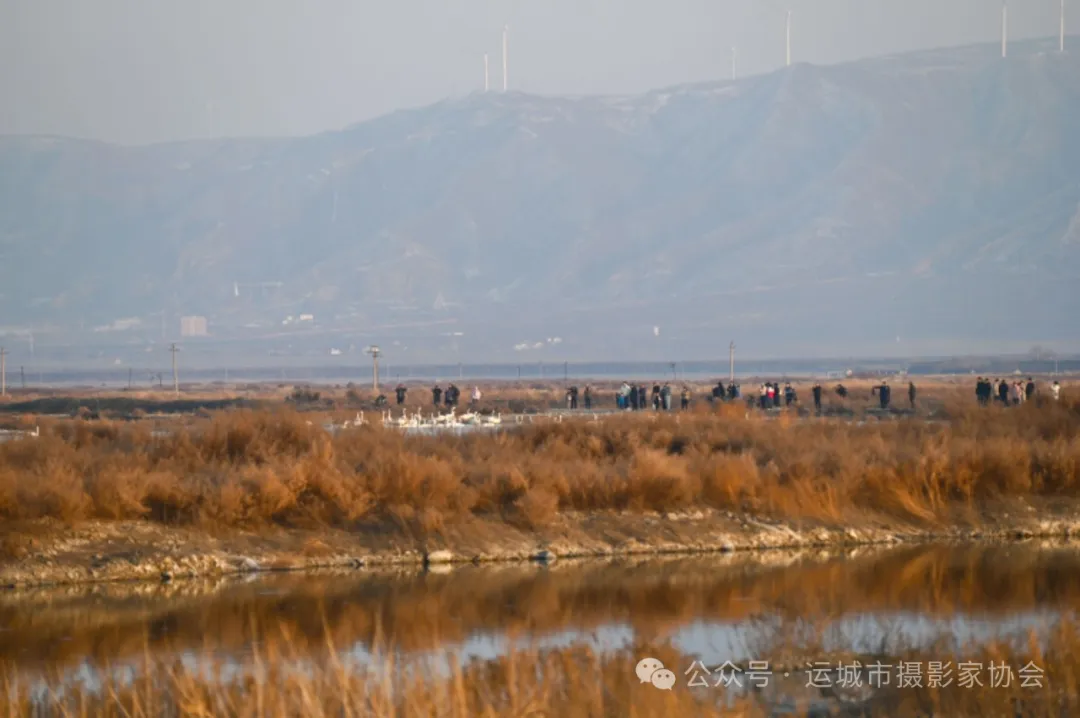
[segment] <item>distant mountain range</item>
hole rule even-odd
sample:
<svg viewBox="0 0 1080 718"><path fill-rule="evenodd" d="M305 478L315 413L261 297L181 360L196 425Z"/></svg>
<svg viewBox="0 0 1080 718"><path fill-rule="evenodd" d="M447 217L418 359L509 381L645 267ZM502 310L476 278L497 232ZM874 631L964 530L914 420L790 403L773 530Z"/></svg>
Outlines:
<svg viewBox="0 0 1080 718"><path fill-rule="evenodd" d="M628 97L543 97L514 93L474 94L310 137L195 141L132 148L57 137L0 137L0 327L50 326L74 336L93 328L160 339L164 311L167 336L177 335L180 315L205 314L216 337L253 337L290 330L282 321L309 312L320 332L304 340L332 345L335 334L410 347L412 361L439 360L453 344L471 360L654 358L678 346L677 356L716 356L732 337L768 355L858 353L904 341L942 346L1075 342L1080 313L1080 53L1056 53L1056 43L1017 43L1004 61L992 44L909 54L824 67L803 65L740 80L674 87Z"/></svg>

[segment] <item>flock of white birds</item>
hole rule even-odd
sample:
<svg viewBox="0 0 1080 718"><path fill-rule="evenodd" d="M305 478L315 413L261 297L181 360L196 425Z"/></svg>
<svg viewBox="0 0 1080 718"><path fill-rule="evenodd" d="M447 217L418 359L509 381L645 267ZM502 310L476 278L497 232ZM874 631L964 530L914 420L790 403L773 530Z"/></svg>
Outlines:
<svg viewBox="0 0 1080 718"><path fill-rule="evenodd" d="M395 417L393 411L381 412L379 421L382 426L392 428L430 431L473 428L500 428L503 424L501 413L480 414L471 410L459 415L455 406L448 414L433 413L425 415L419 410L410 412L406 409L402 410L400 415ZM332 433L345 429L356 428L372 423L363 412L358 412L354 419L347 420L340 424L330 422L323 424L323 428ZM517 423L522 423L521 417L517 417Z"/></svg>

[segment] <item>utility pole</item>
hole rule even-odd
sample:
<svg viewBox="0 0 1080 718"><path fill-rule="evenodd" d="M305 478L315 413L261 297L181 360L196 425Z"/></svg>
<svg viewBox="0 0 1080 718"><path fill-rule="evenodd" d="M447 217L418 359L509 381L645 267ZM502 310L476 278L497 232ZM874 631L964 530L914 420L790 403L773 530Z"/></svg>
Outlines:
<svg viewBox="0 0 1080 718"><path fill-rule="evenodd" d="M176 344L172 343L170 346L170 350L172 357L172 369L173 379L174 395L179 398L179 385L177 363L177 353L179 350Z"/></svg>
<svg viewBox="0 0 1080 718"><path fill-rule="evenodd" d="M735 344L733 340L729 347L729 381L734 384L735 372Z"/></svg>
<svg viewBox="0 0 1080 718"><path fill-rule="evenodd" d="M7 352L6 348L0 347L0 397L6 396L6 360Z"/></svg>
<svg viewBox="0 0 1080 718"><path fill-rule="evenodd" d="M378 357L380 353L380 349L377 345L373 345L367 348L366 353L368 353L372 356L373 362L373 389L377 397L379 390Z"/></svg>

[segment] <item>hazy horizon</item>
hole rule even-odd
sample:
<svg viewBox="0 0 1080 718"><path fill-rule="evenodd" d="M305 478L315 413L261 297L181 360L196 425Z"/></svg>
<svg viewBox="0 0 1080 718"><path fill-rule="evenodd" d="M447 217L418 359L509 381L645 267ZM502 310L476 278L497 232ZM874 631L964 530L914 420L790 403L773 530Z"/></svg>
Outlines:
<svg viewBox="0 0 1080 718"><path fill-rule="evenodd" d="M872 6L852 0L764 0L681 0L674 6L635 0L554 0L542 6L520 1L479 0L465 7L451 7L425 0L375 7L335 0L300 5L283 0L192 1L181 5L156 6L136 0L101 0L90 5L66 0L45 0L32 4L3 0L0 9L0 91L6 99L0 111L0 134L51 134L131 144L209 137L305 135L338 128L399 109L421 105L483 89L483 53L489 53L492 89L501 89L501 30L510 23L510 89L541 94L628 94L669 85L729 78L732 46L739 46L739 75L767 73L784 65L784 12L793 9L793 61L827 64L892 53L992 41L1000 37L1000 3L983 0L955 0L943 6L930 0L884 0ZM1042 0L1009 7L1010 40L1057 35L1059 6L1057 0Z"/></svg>

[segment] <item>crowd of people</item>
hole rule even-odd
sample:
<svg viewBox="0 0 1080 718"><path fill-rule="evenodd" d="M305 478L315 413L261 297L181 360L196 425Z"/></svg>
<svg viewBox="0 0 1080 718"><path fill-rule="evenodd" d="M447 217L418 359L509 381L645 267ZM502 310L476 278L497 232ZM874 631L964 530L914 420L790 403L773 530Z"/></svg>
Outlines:
<svg viewBox="0 0 1080 718"><path fill-rule="evenodd" d="M1026 382L978 377L975 392L979 405L988 405L995 401L1007 406L1016 406L1035 399L1038 389L1033 378L1029 376ZM618 409L635 411L648 409L672 411L674 391L669 383L655 383L649 391L646 385L624 382L616 392L616 405ZM798 404L798 395L791 383L764 382L759 386L757 395L749 398L748 403L761 409L783 408ZM565 395L566 409L577 410L581 397L584 409L591 410L595 402L595 391L587 384L581 392L576 385L568 388ZM461 391L451 382L445 390L436 384L432 389L432 397L435 407L458 407ZM741 388L733 381L727 386L721 379L712 389L710 400L729 402L741 398ZM871 394L877 398L881 410L891 409L892 389L886 379L871 388ZM821 412L824 389L820 383L815 383L811 390L815 410ZM679 395L681 411L689 409L691 401L690 387L684 386ZM917 393L915 382L909 382L907 389L910 408L915 410ZM406 402L407 388L399 383L395 389L397 404L402 406ZM1056 379L1050 387L1050 395L1055 402L1060 399L1061 387ZM833 389L841 400L848 398L848 390L842 383ZM479 404L482 395L478 387L474 387L471 396L472 404Z"/></svg>
<svg viewBox="0 0 1080 718"><path fill-rule="evenodd" d="M1035 399L1038 389L1033 378L1029 376L1026 383L1020 380L1010 382L1005 379L995 379L978 377L975 390L978 403L984 406L996 401L1005 406L1011 405L1016 406ZM1056 379L1050 387L1050 396L1056 401L1060 399L1061 386Z"/></svg>

